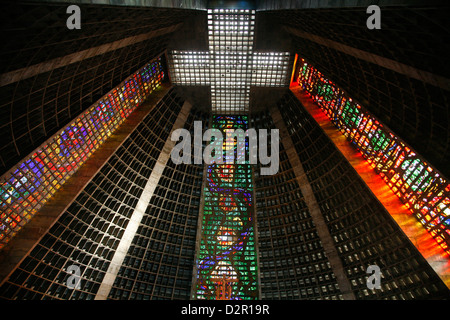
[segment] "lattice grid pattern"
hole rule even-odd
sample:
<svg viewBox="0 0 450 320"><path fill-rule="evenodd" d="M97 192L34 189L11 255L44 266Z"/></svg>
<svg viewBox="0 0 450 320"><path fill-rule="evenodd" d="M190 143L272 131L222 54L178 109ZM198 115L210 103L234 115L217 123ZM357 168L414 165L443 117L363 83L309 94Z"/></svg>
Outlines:
<svg viewBox="0 0 450 320"><path fill-rule="evenodd" d="M219 9L209 9L208 14L208 30L209 52L183 51L172 50L169 61L169 66L173 83L181 85L211 85L211 100L212 112L216 114L248 114L250 107L250 90L251 86L279 87L288 86L289 82L288 73L290 58L290 53L268 52L253 52L255 21L255 10Z"/></svg>
<svg viewBox="0 0 450 320"><path fill-rule="evenodd" d="M41 147L18 164L9 172L2 176L0 184L0 206L1 210L0 219L0 249L24 226L45 203L63 184L119 126L146 98L151 92L159 86L164 75L161 64L161 58L157 58L126 79L122 84L112 90L95 104L76 118L51 138Z"/></svg>
<svg viewBox="0 0 450 320"><path fill-rule="evenodd" d="M303 59L300 59L298 83L310 93L313 100L318 104L331 120L361 153L400 199L411 211L445 251L450 255L450 185L447 179L439 174L436 170L398 137L350 97L334 83Z"/></svg>
<svg viewBox="0 0 450 320"><path fill-rule="evenodd" d="M225 282L229 290L225 298L231 300L252 299L257 299L257 260L255 247L252 194L253 190L252 171L250 164L212 164L207 167L207 178L204 190L204 202L200 249L198 253L198 265L196 299L220 299L224 298L219 291ZM228 129L241 129L246 130L248 126L248 116L214 116L212 126L224 132ZM224 155L229 147L236 150L236 141L225 139L223 145ZM248 152L248 141L245 148Z"/></svg>

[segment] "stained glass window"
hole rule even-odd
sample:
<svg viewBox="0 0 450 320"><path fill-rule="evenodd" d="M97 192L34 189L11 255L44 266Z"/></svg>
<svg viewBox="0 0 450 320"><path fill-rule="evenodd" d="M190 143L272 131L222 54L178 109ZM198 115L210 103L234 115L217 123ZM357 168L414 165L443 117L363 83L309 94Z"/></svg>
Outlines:
<svg viewBox="0 0 450 320"><path fill-rule="evenodd" d="M450 255L450 185L448 180L444 177L392 132L381 124L377 119L356 102L351 99L343 90L303 59L300 60L298 84L310 94L312 98L321 108L339 129L363 155L394 192L411 211L445 251Z"/></svg>
<svg viewBox="0 0 450 320"><path fill-rule="evenodd" d="M196 298L201 299L223 299L236 300L257 298L257 264L254 233L254 217L252 193L253 189L252 170L248 160L243 164L236 164L228 161L226 150L233 148L235 153L235 160L237 155L237 143L234 138L230 138L229 129L237 129L248 130L248 116L213 116L213 123L212 127L220 130L224 136L223 144L224 164L211 164L207 168L206 184L204 188L204 203L202 225L202 235L197 259L198 263ZM248 140L246 140L246 151L248 151Z"/></svg>
<svg viewBox="0 0 450 320"><path fill-rule="evenodd" d="M2 176L0 184L0 249L23 227L44 204L63 184L91 155L146 98L153 90L159 86L164 75L160 58L157 58L129 77L117 87L112 90L47 141L43 146L25 159L9 172Z"/></svg>

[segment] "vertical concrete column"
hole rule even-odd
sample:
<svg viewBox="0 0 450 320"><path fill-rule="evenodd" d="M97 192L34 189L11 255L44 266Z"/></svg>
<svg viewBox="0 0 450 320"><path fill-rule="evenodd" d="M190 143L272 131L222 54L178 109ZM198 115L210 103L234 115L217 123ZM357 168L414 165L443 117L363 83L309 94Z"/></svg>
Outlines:
<svg viewBox="0 0 450 320"><path fill-rule="evenodd" d="M176 142L170 139L172 132L175 130L183 127L187 119L192 106L187 100L183 105L181 110L174 124L167 140L160 154L135 208L132 215L110 264L100 287L96 295L95 300L106 300L109 294L113 284L120 269L141 221L144 215L148 205L158 184L162 174L170 157L170 154Z"/></svg>
<svg viewBox="0 0 450 320"><path fill-rule="evenodd" d="M355 300L356 298L351 288L351 285L346 274L330 233L320 209L312 189L290 136L280 112L277 107L271 107L270 112L275 125L279 130L280 138L286 151L289 160L293 168L295 176L300 188L322 244L334 274L335 274L339 288L345 300Z"/></svg>
<svg viewBox="0 0 450 320"><path fill-rule="evenodd" d="M0 252L0 286L4 284L12 273L18 268L21 263L48 232L66 210L87 185L117 150L123 142L138 126L142 119L149 114L157 104L167 93L172 86L163 86L152 93L143 104L136 109L120 126L92 155L64 184L35 215Z"/></svg>

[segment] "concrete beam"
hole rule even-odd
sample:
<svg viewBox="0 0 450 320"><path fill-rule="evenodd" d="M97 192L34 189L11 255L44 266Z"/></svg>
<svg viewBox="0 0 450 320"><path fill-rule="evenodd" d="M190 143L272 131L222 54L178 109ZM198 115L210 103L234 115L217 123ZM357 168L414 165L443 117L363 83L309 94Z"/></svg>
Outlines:
<svg viewBox="0 0 450 320"><path fill-rule="evenodd" d="M170 139L172 132L175 130L183 127L187 119L192 106L187 100L183 105L179 114L166 141L149 178L144 188L144 190L134 210L132 215L109 266L101 285L96 295L95 300L106 300L111 290L119 271L131 245L134 237L144 215L148 205L158 184L163 172L170 157L170 154L176 142Z"/></svg>
<svg viewBox="0 0 450 320"><path fill-rule="evenodd" d="M109 43L94 47L50 60L23 68L8 72L0 75L0 86L4 86L25 79L59 68L64 67L70 64L82 61L93 57L99 55L141 42L155 37L174 32L183 24L181 23L175 25L151 31L147 33L129 37Z"/></svg>
<svg viewBox="0 0 450 320"><path fill-rule="evenodd" d="M154 91L146 101L132 113L112 135L92 155L64 184L46 204L41 209L10 241L0 252L0 286L3 284L49 230L78 195L118 148L138 125L142 119L152 110L157 103L168 91L170 87L163 87Z"/></svg>
<svg viewBox="0 0 450 320"><path fill-rule="evenodd" d="M279 130L280 138L286 151L287 156L292 166L297 181L319 236L320 240L335 276L341 292L345 300L357 300L352 290L350 282L348 279L328 228L312 189L295 148L278 107L271 107L270 112L275 125Z"/></svg>

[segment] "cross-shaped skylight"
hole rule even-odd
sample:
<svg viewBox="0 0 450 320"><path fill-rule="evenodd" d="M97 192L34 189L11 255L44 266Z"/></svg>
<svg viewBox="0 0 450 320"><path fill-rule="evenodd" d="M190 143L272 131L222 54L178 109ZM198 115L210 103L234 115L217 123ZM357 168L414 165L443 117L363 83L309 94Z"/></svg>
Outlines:
<svg viewBox="0 0 450 320"><path fill-rule="evenodd" d="M212 112L216 114L248 114L250 101L250 86L257 86L281 87L289 85L288 71L289 53L269 52L253 52L255 20L255 10L219 9L209 9L208 14L208 30L209 52L183 51L172 51L169 64L172 82L179 85L211 85L211 96Z"/></svg>

